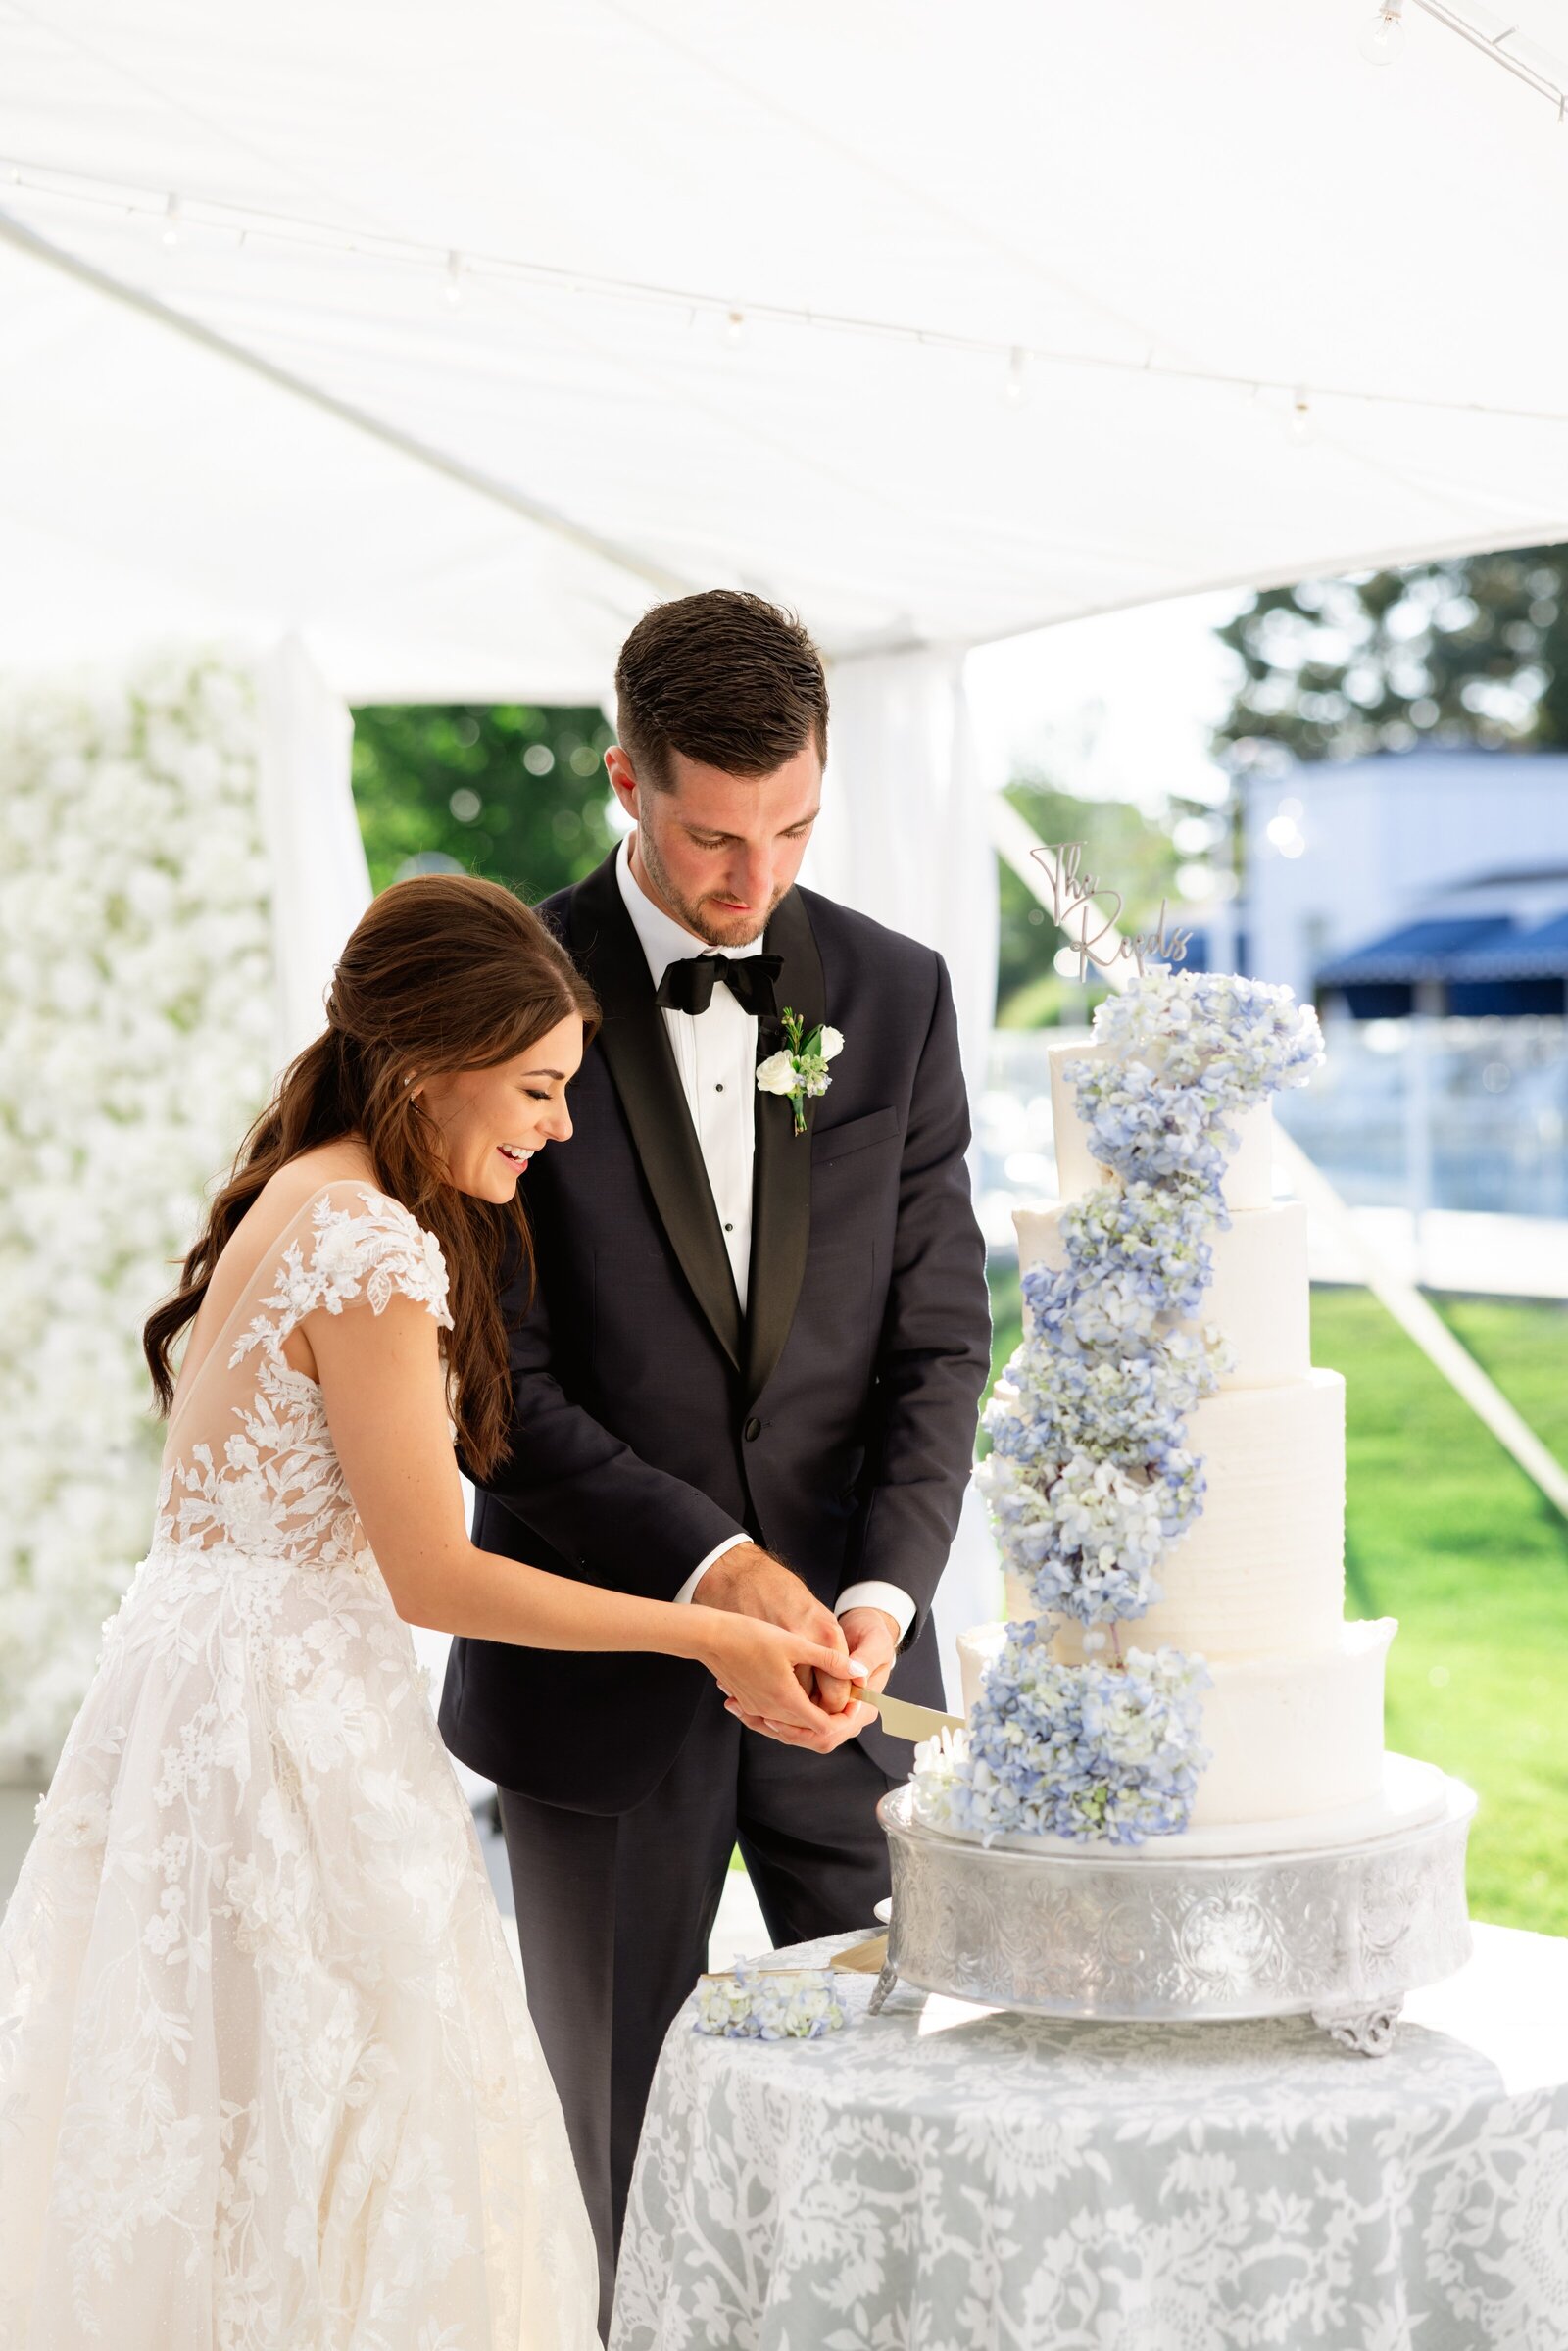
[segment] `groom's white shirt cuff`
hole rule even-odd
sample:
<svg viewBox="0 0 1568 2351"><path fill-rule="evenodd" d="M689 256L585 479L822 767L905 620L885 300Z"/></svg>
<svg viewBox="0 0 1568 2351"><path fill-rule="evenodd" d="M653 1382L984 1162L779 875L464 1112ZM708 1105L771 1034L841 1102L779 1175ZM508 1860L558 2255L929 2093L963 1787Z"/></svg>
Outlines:
<svg viewBox="0 0 1568 2351"><path fill-rule="evenodd" d="M847 1587L834 1602L834 1613L841 1617L850 1609L863 1607L877 1608L895 1620L898 1630L898 1640L902 1642L916 1614L914 1601L899 1588L879 1580L868 1580Z"/></svg>
<svg viewBox="0 0 1568 2351"><path fill-rule="evenodd" d="M704 1558L675 1594L675 1604L689 1604L693 1601L697 1586L716 1560L732 1549L750 1543L753 1540L749 1535L739 1534L726 1539L713 1547Z"/></svg>
<svg viewBox="0 0 1568 2351"><path fill-rule="evenodd" d="M903 1641L916 1613L914 1601L900 1589L886 1582L869 1580L846 1588L835 1602L835 1615L842 1616L851 1608L869 1607L880 1609L897 1623L899 1641ZM716 1560L732 1549L751 1543L753 1539L743 1534L726 1539L708 1553L675 1594L676 1604L690 1604L702 1579Z"/></svg>

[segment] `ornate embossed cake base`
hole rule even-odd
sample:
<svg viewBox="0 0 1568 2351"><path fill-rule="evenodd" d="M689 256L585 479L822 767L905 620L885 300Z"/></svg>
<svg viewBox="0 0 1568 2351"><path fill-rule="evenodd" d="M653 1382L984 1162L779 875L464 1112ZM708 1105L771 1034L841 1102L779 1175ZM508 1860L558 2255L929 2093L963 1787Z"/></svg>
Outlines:
<svg viewBox="0 0 1568 2351"><path fill-rule="evenodd" d="M1207 1858L1103 1846L1033 1852L983 1846L931 1830L914 1819L911 1787L895 1789L878 1807L891 1849L893 1888L887 1962L870 2004L875 2014L897 1983L981 2004L1055 2016L1119 2022L1222 2020L1306 2013L1348 2046L1372 2056L1388 2048L1404 1994L1457 1971L1471 1955L1464 1874L1466 1837L1476 1800L1470 1789L1448 1779L1438 1816L1381 1837L1304 1851Z"/></svg>

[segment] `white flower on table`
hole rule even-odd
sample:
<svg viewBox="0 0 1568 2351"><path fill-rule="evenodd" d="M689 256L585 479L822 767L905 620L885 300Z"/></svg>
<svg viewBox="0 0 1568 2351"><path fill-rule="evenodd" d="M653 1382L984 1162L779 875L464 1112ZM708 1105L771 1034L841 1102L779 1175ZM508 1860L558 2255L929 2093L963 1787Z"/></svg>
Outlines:
<svg viewBox="0 0 1568 2351"><path fill-rule="evenodd" d="M813 2039L842 2028L847 2018L832 1973L824 1969L768 1970L741 1960L730 1975L705 1978L699 1986L692 2030L702 2036L769 2040Z"/></svg>

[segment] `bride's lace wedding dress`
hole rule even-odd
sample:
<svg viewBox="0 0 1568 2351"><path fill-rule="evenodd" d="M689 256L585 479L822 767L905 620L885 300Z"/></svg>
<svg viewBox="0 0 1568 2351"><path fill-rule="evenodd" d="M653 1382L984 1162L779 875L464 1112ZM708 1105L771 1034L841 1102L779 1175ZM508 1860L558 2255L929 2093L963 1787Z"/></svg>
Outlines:
<svg viewBox="0 0 1568 2351"><path fill-rule="evenodd" d="M285 1229L175 1401L152 1548L107 1632L98 1673L69 1738L0 1935L0 2351L594 2351L595 2252L562 2120L462 1792L435 1727L422 1671L364 1534L335 1456L317 1382L285 1360L284 1340L312 1309L379 1315L397 1291L451 1327L440 1246L402 1206L361 1183L334 1181Z"/></svg>

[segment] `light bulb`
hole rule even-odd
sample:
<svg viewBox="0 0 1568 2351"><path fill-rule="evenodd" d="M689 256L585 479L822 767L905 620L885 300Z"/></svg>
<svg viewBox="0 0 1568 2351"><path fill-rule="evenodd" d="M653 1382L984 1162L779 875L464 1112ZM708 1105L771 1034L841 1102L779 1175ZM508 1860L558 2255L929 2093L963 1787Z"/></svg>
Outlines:
<svg viewBox="0 0 1568 2351"><path fill-rule="evenodd" d="M1289 426L1289 437L1294 446L1305 446L1312 441L1314 434L1314 421L1305 392L1298 390L1294 397Z"/></svg>
<svg viewBox="0 0 1568 2351"><path fill-rule="evenodd" d="M446 280L443 297L450 308L456 309L462 301L462 256L455 250L448 253L446 269Z"/></svg>
<svg viewBox="0 0 1568 2351"><path fill-rule="evenodd" d="M1394 63L1401 53L1404 41L1404 26L1402 15L1402 0L1382 0L1377 12L1363 29L1358 40L1359 53L1365 61L1375 66L1385 66Z"/></svg>
<svg viewBox="0 0 1568 2351"><path fill-rule="evenodd" d="M161 240L165 248L172 248L178 243L180 230L180 201L177 194L171 194L167 200L164 225Z"/></svg>
<svg viewBox="0 0 1568 2351"><path fill-rule="evenodd" d="M738 349L744 347L748 339L748 328L744 314L739 311L733 310L728 313L725 329L726 341L731 348Z"/></svg>
<svg viewBox="0 0 1568 2351"><path fill-rule="evenodd" d="M1021 406L1027 395L1025 367L1025 353L1020 347L1014 347L1010 354L1003 391L1003 398L1007 405L1014 407Z"/></svg>

